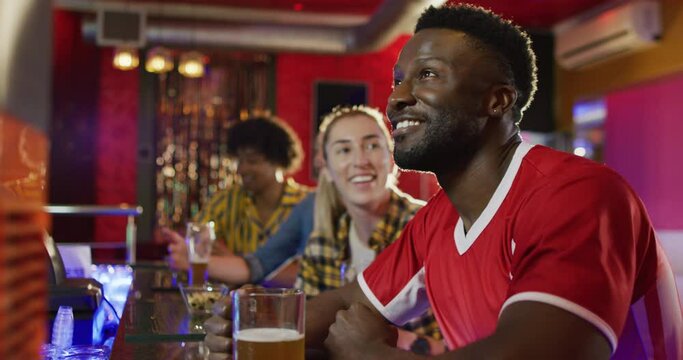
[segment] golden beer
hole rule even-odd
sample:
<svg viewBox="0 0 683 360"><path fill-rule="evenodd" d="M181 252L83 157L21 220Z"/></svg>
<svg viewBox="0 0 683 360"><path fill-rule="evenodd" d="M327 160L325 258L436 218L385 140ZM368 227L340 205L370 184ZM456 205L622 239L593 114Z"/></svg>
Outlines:
<svg viewBox="0 0 683 360"><path fill-rule="evenodd" d="M188 259L190 264L189 275L189 282L191 285L200 286L204 284L206 280L206 273L211 252L212 245L215 239L214 223L211 221L204 224L200 224L189 222L187 225L186 240L188 255Z"/></svg>
<svg viewBox="0 0 683 360"><path fill-rule="evenodd" d="M240 330L235 337L236 342L235 351L235 360L303 360L305 348L304 335L293 329L273 328L254 328L248 329Z"/></svg>
<svg viewBox="0 0 683 360"><path fill-rule="evenodd" d="M207 262L190 262L190 285L198 285L200 286L205 283L208 264Z"/></svg>

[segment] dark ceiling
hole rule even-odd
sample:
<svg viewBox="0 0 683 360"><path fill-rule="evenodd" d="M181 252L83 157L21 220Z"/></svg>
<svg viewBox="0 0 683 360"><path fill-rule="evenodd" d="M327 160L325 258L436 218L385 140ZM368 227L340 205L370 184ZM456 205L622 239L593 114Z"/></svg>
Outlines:
<svg viewBox="0 0 683 360"><path fill-rule="evenodd" d="M560 21L597 5L608 2L610 0L472 0L471 3L488 8L523 26L537 28L548 28ZM229 6L263 9L286 10L292 10L308 12L339 13L364 14L371 15L383 0L165 0L163 4L174 3L192 3L206 5ZM157 2L153 0L138 0L134 3ZM455 4L460 1L450 1Z"/></svg>

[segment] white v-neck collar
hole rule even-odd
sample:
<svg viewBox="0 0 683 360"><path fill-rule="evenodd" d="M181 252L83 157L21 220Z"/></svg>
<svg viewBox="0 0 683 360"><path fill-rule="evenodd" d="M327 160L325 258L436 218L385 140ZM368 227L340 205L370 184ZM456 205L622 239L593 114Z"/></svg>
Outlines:
<svg viewBox="0 0 683 360"><path fill-rule="evenodd" d="M472 245L491 220L497 211L507 195L512 185L524 157L534 145L522 141L518 146L508 167L505 174L485 208L479 217L472 225L468 233L465 234L463 221L461 217L457 221L454 231L454 238L456 247L460 255L464 254Z"/></svg>

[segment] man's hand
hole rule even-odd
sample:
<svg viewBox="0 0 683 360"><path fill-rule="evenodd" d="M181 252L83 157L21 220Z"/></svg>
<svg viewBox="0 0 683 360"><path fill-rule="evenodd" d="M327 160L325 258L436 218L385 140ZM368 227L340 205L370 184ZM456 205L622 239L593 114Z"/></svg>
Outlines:
<svg viewBox="0 0 683 360"><path fill-rule="evenodd" d="M204 341L210 351L210 359L214 360L231 358L232 346L232 341L231 336L232 330L231 311L231 295L220 297L212 307L213 316L204 322L204 327L206 334Z"/></svg>
<svg viewBox="0 0 683 360"><path fill-rule="evenodd" d="M210 350L210 360L226 359L230 359L232 352L232 298L234 292L247 291L254 289L262 289L259 286L248 284L236 290L232 291L227 295L220 297L212 307L212 312L213 316L208 319L204 322L204 328L206 331L206 335L204 342Z"/></svg>
<svg viewBox="0 0 683 360"><path fill-rule="evenodd" d="M161 231L162 239L168 243L169 259L169 266L173 269L187 271L189 268L188 249L184 239L181 235L174 231L167 228L162 228Z"/></svg>
<svg viewBox="0 0 683 360"><path fill-rule="evenodd" d="M341 310L337 312L335 323L330 326L329 331L329 335L325 341L325 345L328 349L333 359L354 359L352 360L373 358L372 354L381 354L383 349L390 347L394 347L397 342L397 329L391 326L378 314L363 304L359 303L355 303L350 306L348 310Z"/></svg>

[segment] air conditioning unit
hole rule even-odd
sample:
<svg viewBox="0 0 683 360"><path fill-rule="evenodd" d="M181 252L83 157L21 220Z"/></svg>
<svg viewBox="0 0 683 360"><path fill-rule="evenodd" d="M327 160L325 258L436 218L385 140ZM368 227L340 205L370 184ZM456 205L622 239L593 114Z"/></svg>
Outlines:
<svg viewBox="0 0 683 360"><path fill-rule="evenodd" d="M661 21L659 1L646 0L648 1L633 1L595 13L581 16L563 22L554 28L556 38L555 51L556 61L563 67L569 69L578 69L586 67L632 52L654 45L661 35Z"/></svg>
<svg viewBox="0 0 683 360"><path fill-rule="evenodd" d="M129 4L111 3L102 2L97 4L97 27L96 44L100 46L118 46L139 48L144 46L146 42L145 30L146 26L146 13L144 8Z"/></svg>

